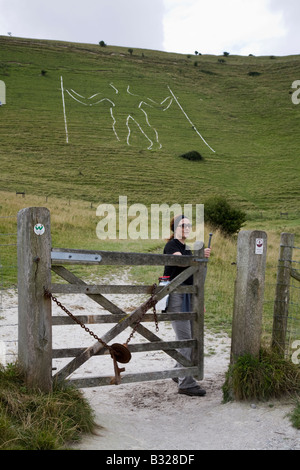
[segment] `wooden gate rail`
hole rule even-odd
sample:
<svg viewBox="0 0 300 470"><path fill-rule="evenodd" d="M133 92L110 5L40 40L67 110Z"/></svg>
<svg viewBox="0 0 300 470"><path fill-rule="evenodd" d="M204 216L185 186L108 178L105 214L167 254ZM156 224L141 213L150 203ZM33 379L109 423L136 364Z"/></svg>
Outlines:
<svg viewBox="0 0 300 470"><path fill-rule="evenodd" d="M97 341L95 344L87 348L71 361L54 376L54 380L60 381L65 379L79 367L93 356L103 354L106 350L102 344ZM147 304L148 300L138 307L129 315L117 307L123 314L123 318L121 322L117 323L113 328L103 335L102 340L107 343L108 343L123 331L129 326L135 327L138 320L143 312L145 304ZM157 292L155 294L158 301L178 286L191 275L195 273L197 267L191 266L186 269L168 285L163 287ZM180 353L174 349L166 351L168 354L187 368L187 373L194 364L189 361ZM159 337L144 327L143 325L139 324L136 331L150 341L160 341ZM109 301L100 294L91 294L93 299L95 300L94 296L97 296L97 302L109 310L114 314L116 310L106 303ZM99 385L110 383L110 378L103 378L99 377ZM183 348L185 346L184 342L181 342ZM149 380L151 380L151 373L149 373ZM130 253L134 257L135 253ZM169 255L161 255L165 257ZM77 276L73 275L73 279ZM199 375L199 367L197 372Z"/></svg>
<svg viewBox="0 0 300 470"><path fill-rule="evenodd" d="M47 208L37 208L22 209L18 215L18 256L19 310L19 361L26 375L27 385L46 390L51 390L53 382L67 379L75 370L93 356L107 354L107 349L99 341L87 348L60 349L52 350L52 325L63 325L75 323L68 317L52 316L51 300L44 295L45 288L53 294L74 294L83 293L107 310L111 314L87 315L80 315L76 318L87 324L116 323L101 339L107 344L128 327L134 328L150 343L130 344L129 348L131 352L162 350L181 364L181 368L154 372L127 374L122 377L122 383L161 379L183 375L192 375L203 379L203 351L204 285L206 261L202 242L192 256L183 256L142 253L131 253L55 248L51 248L50 214ZM158 314L158 321L167 321L192 318L194 322L194 339L184 341L163 341L139 322L142 314L145 323L153 320L153 314L143 313L152 307L153 298L146 301L129 314L105 297L104 294L151 294L152 286L96 285L87 284L64 266L74 264L95 265L148 265L153 266L178 265L187 268L166 286L157 286L152 294L156 302L171 292L190 292L193 297L193 313L172 313ZM77 386L84 387L110 384L111 377L94 377L78 379L68 379ZM74 358L52 377L52 358L70 357ZM177 350L185 347L192 347L193 355L190 362ZM51 270L69 283L59 284L51 282ZM194 286L182 286L182 282L193 274Z"/></svg>

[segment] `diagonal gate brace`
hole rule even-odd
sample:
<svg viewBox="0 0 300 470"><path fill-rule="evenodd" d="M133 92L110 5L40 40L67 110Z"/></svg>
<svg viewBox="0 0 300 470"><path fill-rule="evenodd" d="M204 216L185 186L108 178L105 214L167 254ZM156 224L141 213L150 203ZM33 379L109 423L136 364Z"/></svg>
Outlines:
<svg viewBox="0 0 300 470"><path fill-rule="evenodd" d="M53 379L57 381L61 381L68 377L73 372L93 356L104 352L104 346L98 341L86 349L72 360L67 365L54 375ZM153 296L137 308L128 316L108 331L102 338L106 344L128 327L133 327L139 319L142 313L150 309L153 305ZM171 292L196 271L197 266L191 266L178 275L178 276L156 294L154 298L156 302ZM114 313L122 313L126 316L125 312L100 294L86 294L98 303ZM52 270L71 283L84 284L86 283L62 266L52 266ZM170 350L165 352L182 364L188 366L193 365L181 354L175 350ZM140 324L138 328L139 333L148 339L151 337L151 341L158 341L161 339Z"/></svg>

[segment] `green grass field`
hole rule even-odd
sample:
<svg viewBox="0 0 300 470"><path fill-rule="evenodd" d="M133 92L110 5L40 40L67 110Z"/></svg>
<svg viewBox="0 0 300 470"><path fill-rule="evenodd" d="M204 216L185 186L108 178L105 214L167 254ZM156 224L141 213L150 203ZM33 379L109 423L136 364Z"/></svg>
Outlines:
<svg viewBox="0 0 300 470"><path fill-rule="evenodd" d="M7 37L0 38L0 79L6 83L6 104L0 107L1 170L0 179L0 217L14 216L24 206L39 205L50 207L53 246L128 251L162 251L164 240L133 241L100 241L96 235L96 207L103 203L118 204L119 196L127 196L129 204L199 204L214 195L221 195L248 213L245 228L267 230L270 241L268 265L276 266L281 231L293 231L299 247L299 189L300 107L291 102L292 83L300 77L300 56L276 57L186 55L136 49L130 54L126 48ZM214 237L213 252L207 284L207 324L213 324L230 330L235 272L236 239L228 240L220 235ZM15 219L0 218L0 233L16 232ZM187 161L181 155L194 149L202 155L203 161ZM158 269L142 274L148 282L157 282ZM2 262L6 255L10 263L15 255L14 247L1 252ZM69 143L66 139L62 97L64 97ZM6 286L16 281L13 273L1 283ZM141 278L135 267L132 273L134 278ZM15 192L26 192L25 199ZM85 105L99 101L95 106Z"/></svg>
<svg viewBox="0 0 300 470"><path fill-rule="evenodd" d="M300 109L291 100L292 82L300 76L300 57L252 57L230 56L219 62L220 57L171 54L157 51L135 50L131 56L125 48L94 45L0 37L0 79L6 83L7 104L0 109L1 135L1 189L7 191L23 191L38 195L62 197L100 203L104 202L117 203L119 195L126 195L129 202L152 203L201 203L214 194L221 194L241 205L254 215L263 213L276 219L283 210L299 218L299 131ZM126 141L128 132L126 121L129 114L153 136L153 131L145 123L145 116L138 107L140 101L150 99L159 104L170 95L170 88L185 112L186 117L174 99L170 107L163 112L164 105L146 106L149 121L157 131L161 148L147 149L149 142L131 119L130 147ZM99 98L111 97L115 104L114 111L119 142L113 132L110 104L107 100L94 106L84 106L64 92L69 141L66 140L62 102L61 76L65 89L73 90L86 98L100 92ZM196 149L205 159L201 162L192 162L181 158L180 154ZM192 127L191 122L215 152L211 151ZM248 72L261 74L252 77ZM118 90L118 95L111 84Z"/></svg>

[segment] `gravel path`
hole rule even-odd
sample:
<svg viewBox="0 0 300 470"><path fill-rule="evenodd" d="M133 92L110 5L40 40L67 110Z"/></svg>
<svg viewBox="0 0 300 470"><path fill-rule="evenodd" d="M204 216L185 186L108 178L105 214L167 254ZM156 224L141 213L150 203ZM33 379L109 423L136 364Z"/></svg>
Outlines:
<svg viewBox="0 0 300 470"><path fill-rule="evenodd" d="M176 385L171 379L156 381L84 389L83 391L95 412L97 422L101 427L96 435L84 436L82 441L73 447L77 449L114 450L168 450L273 449L282 450L287 449L300 450L300 431L292 427L288 415L293 408L293 400L272 401L265 403L244 403L236 402L222 404L222 387L229 362L230 340L226 335L215 335L206 331L205 336L205 377L201 384L207 391L206 397L190 397L178 394ZM3 291L0 319L0 340L6 343L7 361L12 362L17 350L17 297L15 291ZM173 360L161 351L147 353L135 353L126 368L126 372L136 372L150 370L158 370L173 367ZM93 340L77 325L66 327L53 327L53 347L74 347L90 345ZM92 358L87 363L74 373L74 377L113 374L113 366L110 356ZM90 314L99 314L99 306L84 296L59 296L61 301L67 305L74 314L86 312ZM161 323L158 335L164 339L174 339L173 330L169 324ZM131 309L133 300L122 298L117 303L125 309ZM97 334L101 334L102 325L93 325L93 329ZM59 368L64 365L64 360L55 360L53 365ZM132 342L145 341L136 334ZM65 314L59 311L54 304L53 309L55 314ZM117 338L119 343L128 337L128 330L123 338Z"/></svg>

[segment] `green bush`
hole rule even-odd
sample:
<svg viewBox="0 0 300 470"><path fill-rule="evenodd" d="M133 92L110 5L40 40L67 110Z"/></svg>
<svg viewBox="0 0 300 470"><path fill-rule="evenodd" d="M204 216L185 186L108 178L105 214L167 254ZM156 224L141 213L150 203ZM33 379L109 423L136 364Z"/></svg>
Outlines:
<svg viewBox="0 0 300 470"><path fill-rule="evenodd" d="M267 400L271 398L280 398L287 394L300 394L300 369L290 361L286 360L279 355L269 350L261 350L259 358L250 354L246 354L239 357L235 363L230 365L226 375L226 379L223 388L223 396L225 403L231 399L244 400Z"/></svg>
<svg viewBox="0 0 300 470"><path fill-rule="evenodd" d="M210 223L213 227L218 228L227 235L231 235L237 233L242 227L246 220L246 214L244 211L237 209L233 207L227 202L225 198L221 197L214 197L207 200L204 205L205 221L206 223Z"/></svg>
<svg viewBox="0 0 300 470"><path fill-rule="evenodd" d="M203 158L200 153L194 150L185 153L181 155L181 157L192 161L198 161L203 160Z"/></svg>
<svg viewBox="0 0 300 470"><path fill-rule="evenodd" d="M259 72L255 71L252 71L248 72L248 75L251 76L259 76L262 74Z"/></svg>

